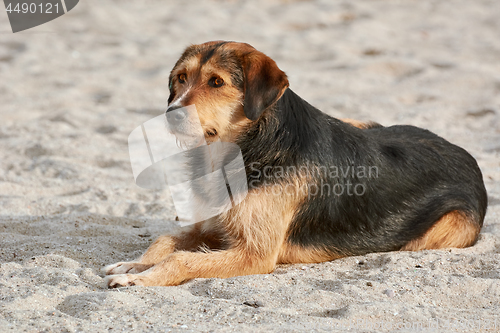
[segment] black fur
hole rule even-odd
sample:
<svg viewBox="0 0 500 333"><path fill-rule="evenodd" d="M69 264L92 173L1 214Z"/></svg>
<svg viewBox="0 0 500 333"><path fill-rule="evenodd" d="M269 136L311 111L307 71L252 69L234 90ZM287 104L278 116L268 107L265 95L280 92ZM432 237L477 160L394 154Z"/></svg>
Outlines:
<svg viewBox="0 0 500 333"><path fill-rule="evenodd" d="M267 166L275 170L292 166L307 168L312 176L310 180L311 192L314 185L324 187L324 192L309 196L296 212L288 233L288 242L306 247L322 248L331 252L346 255L358 255L370 252L398 250L411 240L422 236L442 215L455 210L464 212L482 227L487 205L487 197L480 170L474 158L461 148L426 130L410 126L383 127L378 125L362 130L327 115L305 102L288 88L281 98L271 107L238 138L237 143L242 150L245 162L250 190L256 190L265 185L286 184L292 175L282 177L266 177L262 169ZM332 167L343 170L353 167L377 168L377 176L367 177L351 172L334 177L313 171L319 166ZM326 183L332 188L337 184L346 187L349 182L365 189L364 195L337 195L331 190L326 193Z"/></svg>

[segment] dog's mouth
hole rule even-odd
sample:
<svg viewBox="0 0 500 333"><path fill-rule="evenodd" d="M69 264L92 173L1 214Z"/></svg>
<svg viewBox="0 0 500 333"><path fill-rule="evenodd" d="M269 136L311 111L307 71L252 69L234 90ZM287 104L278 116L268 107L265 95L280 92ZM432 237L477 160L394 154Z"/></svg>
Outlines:
<svg viewBox="0 0 500 333"><path fill-rule="evenodd" d="M179 110L173 110L178 114L183 116L183 119L179 119L175 118L176 114L167 114L167 120L166 124L168 131L176 137L177 142L180 147L189 149L198 147L205 144L209 144L219 140L219 132L213 125L207 124L202 124L199 119L197 114L195 113L196 109L188 109L186 108L182 114Z"/></svg>
<svg viewBox="0 0 500 333"><path fill-rule="evenodd" d="M198 147L204 144L205 139L201 131L193 133L192 131L186 131L170 126L168 126L169 133L175 136L178 146L184 149L190 149Z"/></svg>
<svg viewBox="0 0 500 333"><path fill-rule="evenodd" d="M176 138L178 146L184 149L191 149L196 148L203 145L205 142L204 138L199 136L191 136L179 134L176 134Z"/></svg>
<svg viewBox="0 0 500 333"><path fill-rule="evenodd" d="M198 147L204 144L209 144L219 140L219 135L217 130L213 128L204 129L203 135L199 135L202 133L190 133L182 131L177 130L170 128L169 131L171 134L175 135L177 142L179 146L186 149L190 149Z"/></svg>

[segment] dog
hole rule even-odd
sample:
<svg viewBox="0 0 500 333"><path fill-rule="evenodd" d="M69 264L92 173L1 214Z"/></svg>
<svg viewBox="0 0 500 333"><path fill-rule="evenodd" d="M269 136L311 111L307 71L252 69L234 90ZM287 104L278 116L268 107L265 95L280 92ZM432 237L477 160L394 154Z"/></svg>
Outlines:
<svg viewBox="0 0 500 333"><path fill-rule="evenodd" d="M272 272L278 263L319 263L343 257L378 252L468 247L475 244L482 226L487 207L487 196L481 172L474 158L463 149L426 130L411 126L383 126L379 124L331 117L307 103L290 89L287 77L271 58L244 43L215 41L188 47L177 62L170 74L170 94L166 116L174 115L183 106L195 104L206 141L209 145L219 141L235 143L241 150L248 180L248 193L242 202L217 216L193 225L179 234L159 237L137 261L119 263L105 267L107 287L133 286L164 286L177 285L195 278L223 278ZM179 137L190 134L178 130Z"/></svg>

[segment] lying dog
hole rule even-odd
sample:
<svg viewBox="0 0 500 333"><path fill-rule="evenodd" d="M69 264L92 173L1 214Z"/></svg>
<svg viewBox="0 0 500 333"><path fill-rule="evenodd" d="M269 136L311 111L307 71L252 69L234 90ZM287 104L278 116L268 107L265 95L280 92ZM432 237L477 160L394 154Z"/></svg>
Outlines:
<svg viewBox="0 0 500 333"><path fill-rule="evenodd" d="M270 58L247 44L217 41L189 47L174 66L170 76L170 94L167 115L183 106L195 104L207 143L219 140L236 143L241 149L246 168L249 192L244 201L213 219L197 223L177 236L160 236L136 262L122 262L106 267L108 287L137 285L150 286L176 285L194 278L228 277L272 272L278 263L318 263L342 257L385 251L407 251L471 246L476 242L486 213L487 197L481 173L476 161L464 150L426 130L410 126L383 127L377 124L335 119L314 108L289 89L287 77ZM179 137L188 134L178 130Z"/></svg>

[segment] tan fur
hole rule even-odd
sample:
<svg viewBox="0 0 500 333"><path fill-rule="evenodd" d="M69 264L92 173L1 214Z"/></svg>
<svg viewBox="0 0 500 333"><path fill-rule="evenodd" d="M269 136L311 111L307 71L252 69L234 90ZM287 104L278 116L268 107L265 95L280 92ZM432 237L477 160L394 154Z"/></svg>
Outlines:
<svg viewBox="0 0 500 333"><path fill-rule="evenodd" d="M340 120L344 122L348 123L356 127L361 128L365 128L366 126L366 124L360 121L348 118L341 118Z"/></svg>
<svg viewBox="0 0 500 333"><path fill-rule="evenodd" d="M202 250L207 248L212 249L219 249L222 247L223 239L221 234L216 232L214 228L208 229L204 229L202 225L206 222L201 222L194 225L187 227L189 229L176 236L172 236L168 235L159 237L148 249L139 260L142 264L156 264L164 259L174 251L193 251Z"/></svg>
<svg viewBox="0 0 500 333"><path fill-rule="evenodd" d="M445 215L438 221L421 237L410 242L401 248L402 251L415 251L427 249L431 249L450 248L454 247L459 248L467 247L473 245L476 241L481 228L470 218L465 213L458 211L454 211Z"/></svg>
<svg viewBox="0 0 500 333"><path fill-rule="evenodd" d="M340 120L346 123L348 123L358 128L363 129L367 128L369 127L371 123L368 123L360 121L354 119L346 118L341 118Z"/></svg>
<svg viewBox="0 0 500 333"><path fill-rule="evenodd" d="M329 261L343 257L343 255L337 254L332 254L332 252L327 251L319 249L313 247L309 248L305 248L301 246L293 245L285 242L281 248L279 254L278 259L278 263L284 264L303 263L318 263L322 262Z"/></svg>

